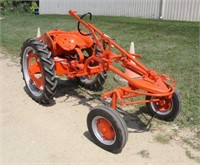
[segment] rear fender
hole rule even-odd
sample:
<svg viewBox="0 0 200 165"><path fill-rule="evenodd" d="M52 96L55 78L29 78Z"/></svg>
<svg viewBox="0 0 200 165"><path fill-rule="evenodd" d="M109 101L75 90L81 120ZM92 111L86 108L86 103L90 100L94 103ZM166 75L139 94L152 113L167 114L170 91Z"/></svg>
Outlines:
<svg viewBox="0 0 200 165"><path fill-rule="evenodd" d="M77 47L81 49L85 49L89 48L93 45L93 41L91 37L89 36L85 36L81 35L78 31L73 31L67 32L59 30L53 30L43 34L39 39L40 39L45 43L47 44L49 50L52 52L53 56L59 56L63 54L66 54L67 51L69 53L74 52L72 53L76 52L75 49Z"/></svg>

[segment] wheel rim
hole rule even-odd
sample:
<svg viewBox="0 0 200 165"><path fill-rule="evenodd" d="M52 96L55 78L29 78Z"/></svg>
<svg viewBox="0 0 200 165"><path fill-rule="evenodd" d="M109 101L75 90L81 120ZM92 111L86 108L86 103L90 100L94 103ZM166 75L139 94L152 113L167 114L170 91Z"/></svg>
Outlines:
<svg viewBox="0 0 200 165"><path fill-rule="evenodd" d="M115 130L112 125L108 120L103 117L99 116L95 117L92 121L92 129L97 139L102 143L106 145L111 145L115 143L116 139L116 134Z"/></svg>
<svg viewBox="0 0 200 165"><path fill-rule="evenodd" d="M28 46L30 47L26 47L23 54L23 71L25 80L28 87L32 94L38 97L39 96L41 95L44 88L44 76L42 66L38 57L35 50L32 47Z"/></svg>
<svg viewBox="0 0 200 165"><path fill-rule="evenodd" d="M172 111L173 107L173 103L172 99L166 98L168 97L162 97L164 98L159 98L159 101L153 102L150 103L153 110L154 111L158 114L161 115L166 115L170 113ZM158 99L155 97L151 98L154 99Z"/></svg>

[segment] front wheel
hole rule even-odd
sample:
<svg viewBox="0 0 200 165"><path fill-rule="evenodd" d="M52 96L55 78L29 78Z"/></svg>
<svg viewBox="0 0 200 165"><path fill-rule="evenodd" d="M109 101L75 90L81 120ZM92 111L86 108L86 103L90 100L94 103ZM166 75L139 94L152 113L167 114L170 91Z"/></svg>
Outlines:
<svg viewBox="0 0 200 165"><path fill-rule="evenodd" d="M172 96L172 98L164 97L160 97L148 96L147 95L146 100L159 99L159 101L153 102L149 102L146 104L147 108L154 117L154 115L158 118L167 121L172 121L177 117L181 110L181 100L180 95L176 89Z"/></svg>
<svg viewBox="0 0 200 165"><path fill-rule="evenodd" d="M102 148L110 152L117 153L121 152L127 141L128 137L128 132L127 127L124 121L118 113L114 110L109 107L103 106L99 106L94 108L89 112L87 119L87 124L90 134L94 140L95 143Z"/></svg>

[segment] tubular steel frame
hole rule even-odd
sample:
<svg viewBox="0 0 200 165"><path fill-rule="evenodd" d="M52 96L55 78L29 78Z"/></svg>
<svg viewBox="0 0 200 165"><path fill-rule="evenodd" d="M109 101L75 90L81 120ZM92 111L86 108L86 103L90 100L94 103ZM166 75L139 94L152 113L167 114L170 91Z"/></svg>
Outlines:
<svg viewBox="0 0 200 165"><path fill-rule="evenodd" d="M137 58L141 58L141 54L132 54L126 51L122 48L114 41L108 36L101 31L90 23L84 22L76 13L76 11L70 10L69 13L72 16L80 23L88 29L91 35L87 36L81 35L78 31L66 32L58 30L54 30L46 33L39 38L44 41L52 51L53 59L55 63L56 74L59 75L65 74L69 78L73 78L83 76L87 76L89 77L98 74L98 73L111 70L112 71L123 78L128 81L128 86L121 86L106 93L102 94L102 98L105 99L111 98L112 100L110 106L114 109L116 109L117 101L119 101L120 105L127 105L144 103L151 102L159 102L159 104L162 104L163 97L170 99L175 91L174 86L177 81L164 74L160 75L155 71L149 69L136 59L133 56ZM120 62L123 67L128 69L140 75L142 77L135 79L133 79L112 65L117 62ZM78 59L71 60L70 62L66 59L58 56L64 52L68 52L69 56L71 51L77 53ZM125 99L136 97L137 96L154 96L154 99L148 100L139 100L135 101L125 102ZM86 59L82 51L91 47L93 45L92 55ZM116 54L110 50L113 47L122 54ZM99 64L96 66L92 66L89 64L94 62Z"/></svg>

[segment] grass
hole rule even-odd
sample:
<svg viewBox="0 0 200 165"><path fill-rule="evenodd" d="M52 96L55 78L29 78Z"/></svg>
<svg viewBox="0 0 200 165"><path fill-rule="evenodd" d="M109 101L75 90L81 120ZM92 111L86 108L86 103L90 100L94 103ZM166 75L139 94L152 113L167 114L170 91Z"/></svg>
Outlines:
<svg viewBox="0 0 200 165"><path fill-rule="evenodd" d="M136 52L143 55L142 61L146 66L159 72L167 74L177 79L177 83L176 87L180 92L183 102L182 111L177 121L178 124L184 126L195 126L200 124L200 86L199 43L199 23L195 22L188 22L142 19L123 17L118 17L94 16L93 23L100 29L113 38L115 38L120 45L128 51L131 41L135 41ZM37 16L33 15L15 16L11 15L2 20L1 21L1 46L14 56L19 56L22 44L27 38L36 36L37 28L40 27L42 33L49 30L59 28L57 29L72 30L76 29L77 23L72 17L59 15L41 15ZM108 73L109 77L104 86L105 91L118 86L118 84L113 81L113 73Z"/></svg>
<svg viewBox="0 0 200 165"><path fill-rule="evenodd" d="M150 158L150 154L148 150L144 149L145 150L142 150L136 154L142 155L141 156L144 158Z"/></svg>
<svg viewBox="0 0 200 165"><path fill-rule="evenodd" d="M200 157L196 156L194 156L189 150L185 150L187 151L185 152L187 157L190 159L192 159L199 163L200 163Z"/></svg>
<svg viewBox="0 0 200 165"><path fill-rule="evenodd" d="M200 151L200 139L198 138L188 138L186 139L187 138L183 139L184 142L195 150Z"/></svg>
<svg viewBox="0 0 200 165"><path fill-rule="evenodd" d="M168 144L170 140L170 137L168 135L164 134L158 134L154 137L155 141L156 141L163 144Z"/></svg>

